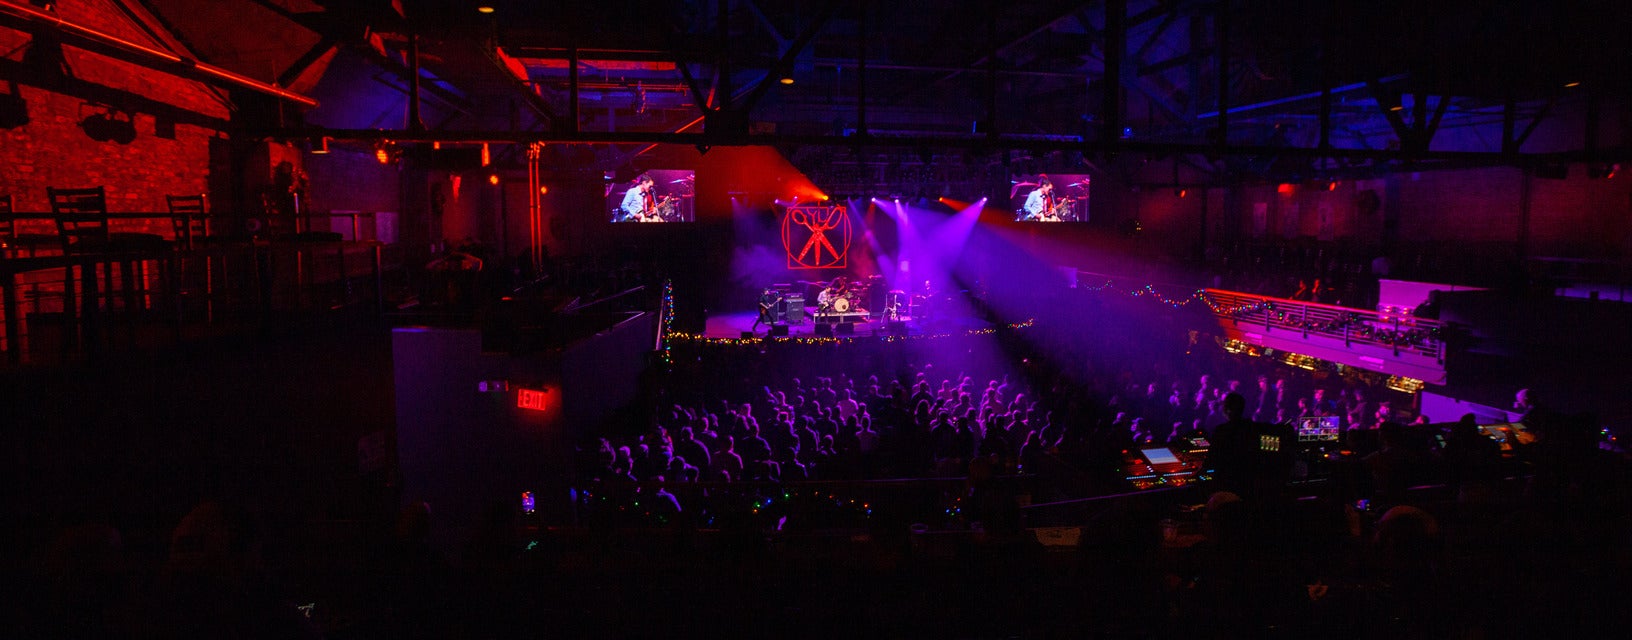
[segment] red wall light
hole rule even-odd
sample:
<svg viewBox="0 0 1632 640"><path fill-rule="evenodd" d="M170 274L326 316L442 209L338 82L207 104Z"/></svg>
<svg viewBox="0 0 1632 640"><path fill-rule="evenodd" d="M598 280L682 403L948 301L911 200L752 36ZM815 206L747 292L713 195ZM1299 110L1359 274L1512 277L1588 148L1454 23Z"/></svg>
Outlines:
<svg viewBox="0 0 1632 640"><path fill-rule="evenodd" d="M546 397L546 391L527 389L519 389L517 397L517 407L523 409L538 411L543 411L547 410Z"/></svg>
<svg viewBox="0 0 1632 640"><path fill-rule="evenodd" d="M1277 188L1277 192L1284 195L1288 195L1293 193L1295 189L1295 185L1288 183L1280 183Z"/></svg>

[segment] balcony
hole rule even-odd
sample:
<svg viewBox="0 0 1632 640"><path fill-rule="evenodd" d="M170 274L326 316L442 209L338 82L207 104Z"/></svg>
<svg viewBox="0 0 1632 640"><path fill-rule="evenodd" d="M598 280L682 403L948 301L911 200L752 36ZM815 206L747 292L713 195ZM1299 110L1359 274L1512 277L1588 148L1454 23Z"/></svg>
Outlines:
<svg viewBox="0 0 1632 640"><path fill-rule="evenodd" d="M1390 375L1416 379L1432 384L1445 384L1443 323L1396 312L1385 313L1215 289L1204 289L1202 299L1216 317L1223 336L1267 348L1292 352Z"/></svg>

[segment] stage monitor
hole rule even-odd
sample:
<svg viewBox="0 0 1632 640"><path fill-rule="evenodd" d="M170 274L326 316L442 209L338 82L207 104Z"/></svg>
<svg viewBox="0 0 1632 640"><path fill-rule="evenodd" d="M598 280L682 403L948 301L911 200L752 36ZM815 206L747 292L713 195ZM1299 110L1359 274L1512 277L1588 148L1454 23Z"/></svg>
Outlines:
<svg viewBox="0 0 1632 640"><path fill-rule="evenodd" d="M1018 222L1086 222L1089 218L1089 198L1090 176L1086 174L1054 174L1034 176L1026 179L1015 180L1011 183L1010 204Z"/></svg>
<svg viewBox="0 0 1632 640"><path fill-rule="evenodd" d="M635 222L658 223L695 221L695 172L690 170L650 170L627 182L608 182L605 189L606 205L613 223Z"/></svg>
<svg viewBox="0 0 1632 640"><path fill-rule="evenodd" d="M1294 423L1297 433L1299 442L1335 442L1339 441L1341 434L1340 416L1310 416L1295 419Z"/></svg>

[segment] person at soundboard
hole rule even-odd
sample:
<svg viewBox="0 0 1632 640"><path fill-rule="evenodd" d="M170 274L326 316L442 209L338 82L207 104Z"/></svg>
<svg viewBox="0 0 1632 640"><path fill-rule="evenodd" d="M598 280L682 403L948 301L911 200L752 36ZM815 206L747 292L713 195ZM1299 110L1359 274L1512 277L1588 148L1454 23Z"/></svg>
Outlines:
<svg viewBox="0 0 1632 640"><path fill-rule="evenodd" d="M1291 425L1254 422L1245 418L1245 400L1240 394L1232 393L1225 396L1224 409L1227 421L1215 429L1205 464L1222 490L1231 491L1255 503L1273 502L1282 497L1292 475L1297 436Z"/></svg>

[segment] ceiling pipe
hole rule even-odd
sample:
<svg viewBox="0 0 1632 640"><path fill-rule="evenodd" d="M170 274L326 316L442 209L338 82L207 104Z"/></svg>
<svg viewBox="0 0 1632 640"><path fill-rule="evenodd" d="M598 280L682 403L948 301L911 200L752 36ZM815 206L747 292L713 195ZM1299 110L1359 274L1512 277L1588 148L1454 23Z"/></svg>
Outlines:
<svg viewBox="0 0 1632 640"><path fill-rule="evenodd" d="M1517 159L1497 151L1429 151L1410 155L1398 150L1345 148L1283 147L1264 145L1159 142L1135 140L1117 140L1113 145L1097 140L1046 140L977 136L915 136L889 137L871 136L868 145L907 148L922 146L983 151L1022 149L1037 152L1058 151L1097 152L1118 151L1167 155L1178 154L1268 157L1347 158L1367 160L1427 160L1505 163L1544 161L1632 161L1632 149L1599 149L1596 153L1570 152L1521 154ZM755 134L737 135L659 131L551 131L547 132L480 130L415 132L398 130L293 128L256 130L249 133L263 137L292 139L322 135L336 140L465 143L545 143L660 144L726 146L792 144L839 147L853 146L859 141L852 135Z"/></svg>
<svg viewBox="0 0 1632 640"><path fill-rule="evenodd" d="M10 17L12 21L53 28L66 37L69 43L118 57L126 61L164 72L193 77L208 82L248 89L309 107L315 107L319 105L315 99L234 72L139 43L86 26L65 20L52 13L6 0L0 0L0 18Z"/></svg>

